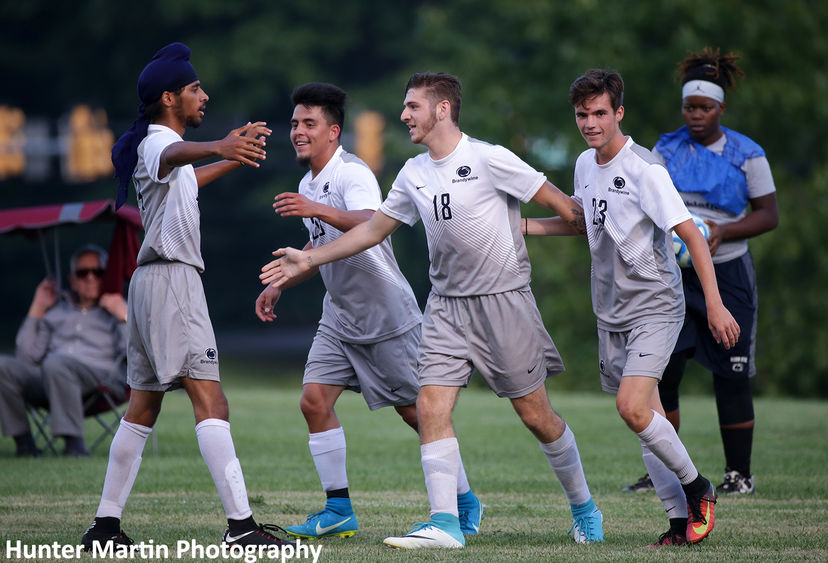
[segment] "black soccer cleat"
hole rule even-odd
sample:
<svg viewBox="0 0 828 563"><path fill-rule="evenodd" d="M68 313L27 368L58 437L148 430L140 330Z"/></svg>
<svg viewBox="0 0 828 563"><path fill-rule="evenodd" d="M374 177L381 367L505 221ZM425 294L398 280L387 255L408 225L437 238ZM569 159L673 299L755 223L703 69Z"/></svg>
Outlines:
<svg viewBox="0 0 828 563"><path fill-rule="evenodd" d="M252 545L269 545L284 546L286 545L295 546L294 541L284 540L276 536L273 532L278 532L287 535L287 532L282 528L276 525L264 524L259 524L257 528L241 534L237 536L232 536L229 529L225 531L222 542L228 546L237 545L243 546Z"/></svg>
<svg viewBox="0 0 828 563"><path fill-rule="evenodd" d="M124 545L128 546L134 544L133 540L131 539L121 530L117 533L106 532L100 531L95 529L95 523L86 530L87 531L83 534L81 542L84 551L88 552L93 549L93 544L100 543L99 549L104 550L109 543L116 545Z"/></svg>
<svg viewBox="0 0 828 563"><path fill-rule="evenodd" d="M643 476L634 483L622 489L623 492L640 492L654 490L654 485L648 473Z"/></svg>

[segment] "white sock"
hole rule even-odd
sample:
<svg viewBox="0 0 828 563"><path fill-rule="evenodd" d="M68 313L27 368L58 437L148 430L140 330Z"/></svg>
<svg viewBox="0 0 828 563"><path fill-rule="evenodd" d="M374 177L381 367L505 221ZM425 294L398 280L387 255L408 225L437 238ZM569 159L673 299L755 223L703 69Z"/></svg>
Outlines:
<svg viewBox="0 0 828 563"><path fill-rule="evenodd" d="M309 434L308 446L324 491L335 490L349 487L346 469L346 441L343 428L341 426L327 431Z"/></svg>
<svg viewBox="0 0 828 563"><path fill-rule="evenodd" d="M248 498L243 475L239 461L236 456L229 422L219 419L211 418L201 421L195 428L199 447L203 458L207 465L218 491L228 519L241 520L253 515L249 505Z"/></svg>
<svg viewBox="0 0 828 563"><path fill-rule="evenodd" d="M457 499L457 480L460 464L459 446L456 436L421 445L421 460L431 508L431 515L438 513L448 513L458 516Z"/></svg>
<svg viewBox="0 0 828 563"><path fill-rule="evenodd" d="M669 518L687 518L687 507L685 494L678 478L665 464L652 453L642 441L642 458L656 492L663 504Z"/></svg>
<svg viewBox="0 0 828 563"><path fill-rule="evenodd" d="M672 425L666 418L655 411L651 410L654 416L650 424L638 434L641 442L677 476L681 484L688 484L697 478L698 472Z"/></svg>
<svg viewBox="0 0 828 563"><path fill-rule="evenodd" d="M541 449L546 456L561 485L570 504L579 505L588 502L591 497L585 478L575 438L571 429L567 426L564 432L558 440L550 443L540 443Z"/></svg>
<svg viewBox="0 0 828 563"><path fill-rule="evenodd" d="M121 518L124 507L138 473L142 457L143 448L152 429L147 427L126 421L122 418L118 429L111 443L107 469L100 503L95 517L110 517Z"/></svg>
<svg viewBox="0 0 828 563"><path fill-rule="evenodd" d="M457 476L457 496L461 495L471 490L471 489L465 470L463 463L458 450L459 464L459 468Z"/></svg>

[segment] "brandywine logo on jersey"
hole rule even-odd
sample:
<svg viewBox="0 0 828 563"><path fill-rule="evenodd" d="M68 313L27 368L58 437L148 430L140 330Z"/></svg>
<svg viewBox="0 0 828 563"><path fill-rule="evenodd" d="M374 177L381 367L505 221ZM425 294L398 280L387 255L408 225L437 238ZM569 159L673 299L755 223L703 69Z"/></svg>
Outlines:
<svg viewBox="0 0 828 563"><path fill-rule="evenodd" d="M330 197L330 182L327 182L323 185L321 197L322 198Z"/></svg>
<svg viewBox="0 0 828 563"><path fill-rule="evenodd" d="M610 192L618 193L620 194L629 195L629 191L624 190L626 183L625 179L617 175L613 180L613 186L607 189Z"/></svg>
<svg viewBox="0 0 828 563"><path fill-rule="evenodd" d="M205 364L217 364L217 352L215 348L210 347L205 350L204 354L207 359L201 359L200 363Z"/></svg>
<svg viewBox="0 0 828 563"><path fill-rule="evenodd" d="M465 182L476 180L478 179L478 176L470 176L471 172L471 167L464 165L459 167L456 171L456 173L460 178L452 179L452 183Z"/></svg>

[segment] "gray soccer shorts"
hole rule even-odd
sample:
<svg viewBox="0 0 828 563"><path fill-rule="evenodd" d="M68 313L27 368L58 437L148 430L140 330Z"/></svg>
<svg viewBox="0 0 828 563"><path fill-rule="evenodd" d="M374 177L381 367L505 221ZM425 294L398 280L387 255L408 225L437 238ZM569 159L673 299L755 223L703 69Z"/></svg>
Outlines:
<svg viewBox="0 0 828 563"><path fill-rule="evenodd" d="M194 267L178 262L157 261L139 267L132 276L128 296L127 347L128 384L134 389L152 391L167 391L180 387L179 379L183 377L219 381L218 353L200 275Z"/></svg>
<svg viewBox="0 0 828 563"><path fill-rule="evenodd" d="M431 385L465 387L470 381L474 368L480 373L490 387L499 397L518 398L528 395L543 385L546 378L562 372L564 365L554 343L545 328L531 291L527 288L498 294L464 297L446 297L430 293L424 316L419 358L420 366L420 386Z"/></svg>
<svg viewBox="0 0 828 563"><path fill-rule="evenodd" d="M314 383L341 386L362 394L370 410L375 410L387 406L403 406L415 404L419 388L417 377L417 352L420 339L420 326L418 325L401 335L374 343L366 344L356 344L344 342L321 329L315 335L306 363L303 384Z"/></svg>
<svg viewBox="0 0 828 563"><path fill-rule="evenodd" d="M683 321L677 322L657 322L647 323L625 332L612 332L598 328L598 345L599 365L602 389L609 393L617 394L622 376L643 376L655 378L660 381L672 353L682 327Z"/></svg>

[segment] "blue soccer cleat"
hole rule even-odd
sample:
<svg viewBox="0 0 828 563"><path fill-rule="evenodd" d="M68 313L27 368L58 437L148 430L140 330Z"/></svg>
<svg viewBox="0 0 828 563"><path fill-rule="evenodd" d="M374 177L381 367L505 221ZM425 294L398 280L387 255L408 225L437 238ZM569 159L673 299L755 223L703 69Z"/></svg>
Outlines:
<svg viewBox="0 0 828 563"><path fill-rule="evenodd" d="M481 501L469 489L469 491L457 497L460 527L463 534L468 535L476 535L479 531L484 511L484 507Z"/></svg>
<svg viewBox="0 0 828 563"><path fill-rule="evenodd" d="M601 511L595 506L594 502L591 498L588 502L581 505L572 505L573 524L568 533L573 533L573 538L576 543L583 544L603 542L603 519Z"/></svg>
<svg viewBox="0 0 828 563"><path fill-rule="evenodd" d="M316 539L326 537L335 536L346 538L353 536L358 530L357 518L353 512L343 515L327 509L309 515L305 523L285 528L285 531L292 536L305 539Z"/></svg>

